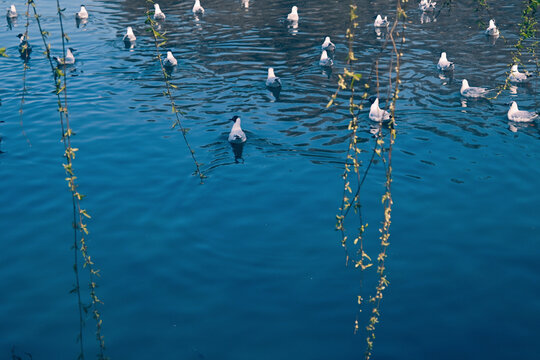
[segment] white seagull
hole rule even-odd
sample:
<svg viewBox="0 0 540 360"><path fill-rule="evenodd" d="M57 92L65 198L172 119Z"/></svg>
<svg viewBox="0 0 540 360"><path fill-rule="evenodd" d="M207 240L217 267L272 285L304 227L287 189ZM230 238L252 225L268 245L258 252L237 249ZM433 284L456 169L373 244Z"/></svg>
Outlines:
<svg viewBox="0 0 540 360"><path fill-rule="evenodd" d="M298 21L299 19L298 11L298 7L297 6L293 6L291 10L291 13L288 14L287 19L289 21Z"/></svg>
<svg viewBox="0 0 540 360"><path fill-rule="evenodd" d="M512 100L510 108L508 111L507 116L510 121L519 122L530 122L539 117L538 113L520 110L519 110L516 102Z"/></svg>
<svg viewBox="0 0 540 360"><path fill-rule="evenodd" d="M16 18L18 16L17 11L15 5L12 4L7 10L7 15L6 13L7 18Z"/></svg>
<svg viewBox="0 0 540 360"><path fill-rule="evenodd" d="M432 10L435 8L436 2L432 2L432 0L421 0L421 2L419 4L419 9L423 11L424 12Z"/></svg>
<svg viewBox="0 0 540 360"><path fill-rule="evenodd" d="M203 7L201 6L200 1L201 0L195 0L195 3L192 9L192 11L194 14L201 13L199 14L204 14L205 11Z"/></svg>
<svg viewBox="0 0 540 360"><path fill-rule="evenodd" d="M494 36L499 36L499 31L497 28L493 19L492 18L489 22L489 25L485 32L487 34L485 35Z"/></svg>
<svg viewBox="0 0 540 360"><path fill-rule="evenodd" d="M161 10L159 4L155 3L157 4L154 4L154 19L157 20L163 20L165 19L165 15Z"/></svg>
<svg viewBox="0 0 540 360"><path fill-rule="evenodd" d="M511 71L509 78L511 82L519 83L528 81L530 77L528 74L519 72L517 63L516 64L512 66Z"/></svg>
<svg viewBox="0 0 540 360"><path fill-rule="evenodd" d="M454 63L447 60L446 52L442 52L440 58L438 62L437 67L440 71L444 71L453 70L454 68Z"/></svg>
<svg viewBox="0 0 540 360"><path fill-rule="evenodd" d="M479 87L470 87L468 82L465 78L462 81L462 86L460 90L461 95L465 97L474 98L476 98L485 97L489 90L485 88Z"/></svg>
<svg viewBox="0 0 540 360"><path fill-rule="evenodd" d="M335 51L335 45L331 42L330 37L327 36L321 46L322 50L326 50L329 55L333 56L333 55Z"/></svg>
<svg viewBox="0 0 540 360"><path fill-rule="evenodd" d="M163 65L166 67L173 67L177 65L177 61L175 57L173 55L171 51L167 51L167 56L163 61Z"/></svg>
<svg viewBox="0 0 540 360"><path fill-rule="evenodd" d="M388 22L387 17L386 15L383 19L379 13L376 18L374 22L374 26L377 28L382 27L387 27L389 23Z"/></svg>
<svg viewBox="0 0 540 360"><path fill-rule="evenodd" d="M274 70L271 66L269 69L268 67L268 76L266 82L266 86L270 88L281 88L282 85L279 77L275 76Z"/></svg>
<svg viewBox="0 0 540 360"><path fill-rule="evenodd" d="M55 56L52 58L56 61L58 66L67 65L71 65L75 63L75 58L72 52L76 50L71 47L67 49L66 56L65 58L60 58L56 56Z"/></svg>
<svg viewBox="0 0 540 360"><path fill-rule="evenodd" d="M228 141L231 143L237 143L235 144L244 143L247 139L247 138L244 132L241 127L241 121L239 116L233 116L230 120L234 122L234 124L230 132L228 137Z"/></svg>
<svg viewBox="0 0 540 360"><path fill-rule="evenodd" d="M325 67L329 67L333 65L333 60L330 58L329 58L326 50L323 50L320 58L319 65Z"/></svg>
<svg viewBox="0 0 540 360"><path fill-rule="evenodd" d="M85 5L81 5L80 11L75 14L76 18L80 20L88 19L88 15L89 16L87 11Z"/></svg>
<svg viewBox="0 0 540 360"><path fill-rule="evenodd" d="M135 36L131 26L128 26L127 29L126 33L123 38L123 41L126 42L133 42L136 40L136 36Z"/></svg>
<svg viewBox="0 0 540 360"><path fill-rule="evenodd" d="M384 110L379 107L379 100L380 99L376 98L371 105L369 115L370 120L374 121L375 122L381 122L390 120L391 115L388 111Z"/></svg>

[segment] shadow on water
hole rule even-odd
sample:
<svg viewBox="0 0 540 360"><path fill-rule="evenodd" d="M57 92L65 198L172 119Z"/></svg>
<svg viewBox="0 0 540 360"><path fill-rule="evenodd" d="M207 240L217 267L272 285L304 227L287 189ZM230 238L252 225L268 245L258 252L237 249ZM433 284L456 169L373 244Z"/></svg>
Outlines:
<svg viewBox="0 0 540 360"><path fill-rule="evenodd" d="M9 360L23 360L27 359L28 360L32 360L33 358L31 354L27 352L24 352L23 357L19 356L15 351L15 347L12 347L11 352L11 359Z"/></svg>

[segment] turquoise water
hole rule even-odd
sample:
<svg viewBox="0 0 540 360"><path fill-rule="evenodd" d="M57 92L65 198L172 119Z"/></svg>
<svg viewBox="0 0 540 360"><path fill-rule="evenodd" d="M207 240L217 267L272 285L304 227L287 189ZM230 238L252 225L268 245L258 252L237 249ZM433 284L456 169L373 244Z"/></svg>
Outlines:
<svg viewBox="0 0 540 360"><path fill-rule="evenodd" d="M347 108L325 109L347 55L345 36L348 3L336 1L251 1L247 11L240 1L203 1L207 14L196 22L191 13L192 2L161 1L170 47L180 63L172 75L177 103L184 111L189 140L208 177L201 186L180 132L171 129L172 120L151 38L145 31L145 1L123 2L86 1L91 19L78 29L73 16L80 4L66 4L65 26L78 62L68 73L69 100L74 146L80 149L74 162L84 206L93 217L88 223L90 253L102 273L99 290L107 355L114 359L324 359L359 358L364 352L364 334L353 335L357 296L375 276L345 266L345 255L334 227L343 187L341 178L348 138ZM494 87L504 82L520 17L520 0L492 4L491 12L475 11L475 1L461 1L442 11L434 22L424 23L414 1L405 8L409 14L403 53L401 98L397 105L397 137L393 153L393 212L387 272L391 284L384 296L373 357L380 359L535 358L540 330L538 215L538 124L507 124L507 102L517 99L521 109L539 110L538 79L492 101L462 101L458 91L465 76L473 86ZM19 20L11 30L5 22L0 31L0 43L11 57L0 59L0 138L0 265L0 355L31 353L34 359L76 359L78 316L75 296L68 294L74 284L70 194L64 181L61 135L52 80L35 22L31 22L30 41L34 48L29 64L23 126L31 147L23 134L18 115L22 85L22 61L17 55L17 34L24 31L23 2L19 2ZM367 78L382 43L370 25L378 12L395 18L394 6L382 1L361 1L356 46L359 71ZM367 241L375 242L382 213L380 203L385 177L380 161L373 166L362 190L364 215L373 232ZM241 115L248 140L243 150L243 161L237 162L227 139L232 115ZM44 28L50 32L53 54L61 53L54 1L38 2ZM336 63L330 78L318 68L320 45L327 34L337 44ZM278 102L264 87L267 66L273 66L285 85ZM456 64L454 79L440 79L434 65L443 49ZM504 36L492 45L476 22L495 18ZM88 359L95 355L94 322L89 316L84 332ZM299 5L300 23L296 33L281 22L294 4ZM374 144L365 110L360 136L367 155ZM127 26L132 26L138 38L134 49L125 49L121 38ZM525 56L526 69L535 69ZM11 3L0 1L0 9Z"/></svg>

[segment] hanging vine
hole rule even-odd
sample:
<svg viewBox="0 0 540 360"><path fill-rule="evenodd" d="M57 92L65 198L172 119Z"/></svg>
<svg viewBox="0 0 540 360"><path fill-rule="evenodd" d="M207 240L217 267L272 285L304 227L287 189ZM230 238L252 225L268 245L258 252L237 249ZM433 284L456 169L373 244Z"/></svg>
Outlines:
<svg viewBox="0 0 540 360"><path fill-rule="evenodd" d="M27 41L20 43L23 45L20 46L21 58L23 58L23 75L22 80L23 86L22 90L20 106L19 111L19 121L22 132L29 146L31 146L31 142L26 133L23 123L23 108L27 91L26 84L28 65L29 56L31 51L28 44L28 37L30 20L30 1L25 4L27 5L25 13L26 22L25 25L25 31L22 39Z"/></svg>
<svg viewBox="0 0 540 360"><path fill-rule="evenodd" d="M342 176L344 183L343 195L335 229L341 232L341 243L345 250L347 266L351 261L363 274L376 264L377 280L375 290L363 289L363 280L357 299L359 308L354 325L354 333L360 332L360 314L366 306L370 311L365 329L367 333L365 359L371 359L376 327L379 322L381 301L385 290L389 284L386 273L385 261L389 244L392 207L393 203L391 190L392 178L392 150L396 139L395 120L396 103L399 97L401 47L399 50L396 41L397 27L402 21L402 32L405 28L404 20L406 15L401 6L401 0L396 0L396 18L388 31L386 39L379 54L374 61L368 81L363 84L363 93L357 104L356 99L356 85L361 79L361 75L355 71L354 38L355 30L358 25L356 12L358 8L354 3L350 5L349 27L346 34L349 47L347 62L343 75L339 75L338 88L327 105L328 108L334 104L339 92L347 90L350 92L348 105L350 117L348 129L350 133L349 142ZM378 97L380 81L379 60L387 46L391 44L388 80L388 96L391 100L389 106L391 117L389 122L380 125L374 134L376 139L366 167L362 170L361 155L364 151L359 146L358 130L361 125L358 117L363 107L361 102L367 98L371 77L374 73L376 90ZM385 172L385 190L381 199L383 207L383 220L379 229L380 249L375 261L367 252L365 237L368 223L363 220L362 210L361 189L372 166L376 159L381 159ZM352 237L344 225L351 209L358 215L357 220L348 220L355 222L356 230Z"/></svg>
<svg viewBox="0 0 540 360"><path fill-rule="evenodd" d="M178 127L183 137L185 143L190 153L196 168L195 174L199 176L201 184L203 183L205 176L201 170L201 163L198 162L195 156L195 152L189 143L187 136L188 129L184 128L180 119L181 110L176 105L171 89L175 89L178 87L170 82L170 76L165 68L163 64L160 48L167 44L167 38L165 37L166 33L160 33L157 29L157 23L153 18L154 11L147 7L146 16L147 17L145 22L150 26L149 30L152 34L156 51L156 57L160 65L161 70L166 89L163 94L168 98L172 111L175 117L172 127ZM147 0L147 5L154 4L153 0Z"/></svg>
<svg viewBox="0 0 540 360"><path fill-rule="evenodd" d="M77 148L72 147L71 140L74 134L70 125L69 118L66 68L61 69L54 66L51 54L51 47L47 40L49 33L42 28L40 18L34 0L27 1L32 7L45 49L45 54L48 60L53 75L62 135L61 136L64 147L64 155L66 162L62 164L67 175L66 180L72 195L73 221L74 235L73 243L74 255L74 268L76 283L71 292L77 294L79 317L79 330L78 339L80 346L78 358L84 360L84 352L83 329L84 324L83 313L91 311L96 324L96 336L99 348L98 359L102 360L106 359L104 354L105 346L102 331L102 320L98 305L103 303L97 296L96 292L97 286L96 278L100 276L100 270L96 268L88 250L86 239L89 233L86 220L92 217L82 208L81 202L85 195L81 194L77 189L76 177L73 165ZM78 254L79 250L83 260L82 267L88 269L89 279L90 304L84 306L81 297ZM62 17L63 10L57 0L57 13L60 25L63 57L66 57L66 41L69 41L69 37L64 31Z"/></svg>

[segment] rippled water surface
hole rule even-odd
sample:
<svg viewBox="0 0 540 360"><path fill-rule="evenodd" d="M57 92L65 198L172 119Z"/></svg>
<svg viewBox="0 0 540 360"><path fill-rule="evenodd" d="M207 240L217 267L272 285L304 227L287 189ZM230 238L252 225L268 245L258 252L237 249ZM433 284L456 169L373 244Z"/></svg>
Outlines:
<svg viewBox="0 0 540 360"><path fill-rule="evenodd" d="M250 1L247 10L240 0L205 0L206 15L194 20L191 1L160 1L168 19L161 26L179 63L172 75L176 103L183 111L189 141L209 178L200 185L181 133L171 127L173 121L153 43L144 23L146 1L87 1L89 22L77 29L74 16L80 3L65 2L65 28L78 61L68 71L69 106L74 146L80 149L74 164L84 205L93 218L88 221L90 254L103 274L98 283L107 355L114 359L359 359L364 353L365 336L352 334L362 280L373 276L345 266L345 255L334 227L343 187L341 176L348 143L348 119L346 107L325 108L345 63L348 1ZM495 87L504 83L520 21L521 1L493 1L489 13L469 0L459 1L427 18L416 9L417 1L409 1L401 70L402 88L396 109L397 137L393 155L393 212L387 272L391 284L385 295L376 334L375 357L382 359L536 359L540 328L540 250L538 226L539 133L537 124L508 124L506 103L516 99L522 109L539 110L538 79L492 100L464 101L458 92L463 77L473 86ZM75 296L69 294L73 284L72 207L62 164L63 147L53 82L34 18L30 24L30 41L34 48L29 65L22 127L19 116L23 64L17 53L18 33L24 32L24 2L16 1L20 16L12 28L1 18L0 47L6 47L9 58L0 58L0 265L0 357L28 353L35 359L74 359L77 355L78 319ZM356 46L357 69L367 80L384 41L373 32L372 21L377 12L396 18L393 1L360 1ZM364 215L373 231L371 241L378 242L376 230L382 218L380 199L386 177L379 161L373 167L362 191ZM62 53L54 1L37 1L44 29L50 32L53 55ZM232 114L241 116L248 140L237 162L227 139ZM327 34L337 45L336 62L331 75L319 68L320 45ZM442 50L457 64L453 77L440 78L434 66ZM365 109L360 115L362 148L368 153L375 143ZM266 70L271 65L284 85L278 100L265 87ZM493 44L484 36L481 24L495 17L503 35ZM85 334L88 359L95 357L94 321L88 316ZM299 28L290 30L283 20L294 4L299 5ZM130 25L137 36L136 46L127 50L120 38ZM381 60L381 95L387 92L387 52ZM524 57L525 67L534 72L535 66ZM12 3L0 0L0 9ZM345 93L337 101L348 101Z"/></svg>

